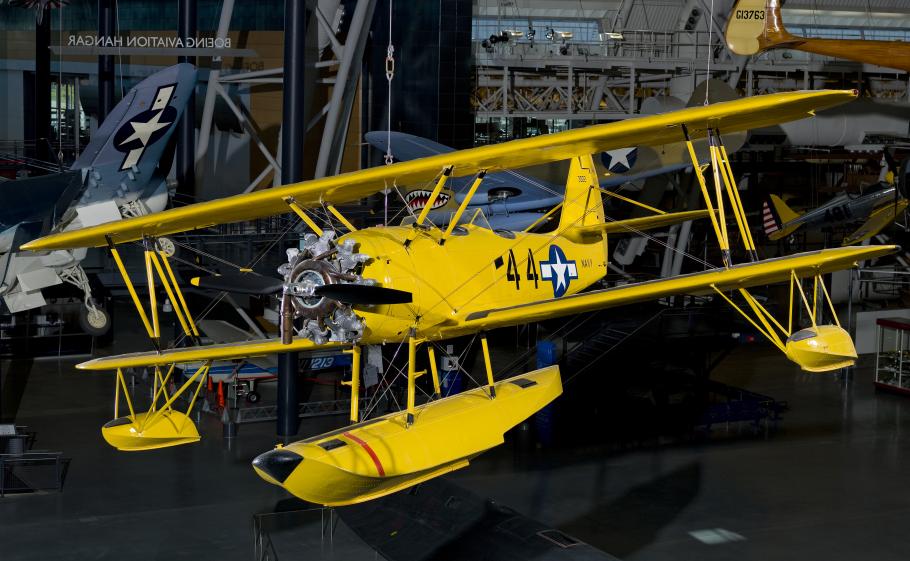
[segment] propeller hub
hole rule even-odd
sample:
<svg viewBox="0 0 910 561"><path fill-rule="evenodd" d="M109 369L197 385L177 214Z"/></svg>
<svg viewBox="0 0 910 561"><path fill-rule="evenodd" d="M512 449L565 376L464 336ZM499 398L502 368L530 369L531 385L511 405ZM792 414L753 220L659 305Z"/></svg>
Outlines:
<svg viewBox="0 0 910 561"><path fill-rule="evenodd" d="M318 237L312 234L305 236L300 249L292 248L287 250L288 261L277 270L284 278L282 297L282 335L284 340L289 342L294 335L306 337L319 344L330 341L355 342L361 337L363 330L363 321L355 312L350 304L330 295L319 294L319 290L325 287L351 284L371 286L376 282L361 278L362 264L369 260L369 256L354 252L356 242L349 238L337 243L332 232L327 232Z"/></svg>

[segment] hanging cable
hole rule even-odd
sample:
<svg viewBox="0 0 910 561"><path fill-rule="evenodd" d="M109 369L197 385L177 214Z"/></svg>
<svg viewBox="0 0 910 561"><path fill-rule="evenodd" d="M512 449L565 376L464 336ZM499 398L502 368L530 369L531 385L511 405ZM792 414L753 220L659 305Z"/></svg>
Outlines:
<svg viewBox="0 0 910 561"><path fill-rule="evenodd" d="M709 98L711 74L711 63L713 56L712 52L713 38L714 8L714 0L711 0L710 4L709 23L709 32L707 42L707 68L705 85L706 87L704 104L706 107L710 103Z"/></svg>
<svg viewBox="0 0 910 561"><path fill-rule="evenodd" d="M392 83L395 71L394 47L392 41L393 0L389 0L389 12L388 41L385 65L387 84L387 144L384 159L386 165L394 164L394 156L392 152L391 145L392 109ZM384 189L384 224L388 227L388 204L389 188Z"/></svg>
<svg viewBox="0 0 910 561"><path fill-rule="evenodd" d="M61 101L63 97L61 91L63 85L62 74L63 61L62 60L63 55L62 51L63 41L63 9L64 5L61 3L58 8L58 36L58 44L61 48L58 49L58 73L57 96L57 129L58 151L57 158L58 164L62 171L63 161L62 141L63 135L63 129L61 117Z"/></svg>
<svg viewBox="0 0 910 561"><path fill-rule="evenodd" d="M117 41L118 55L118 64L120 72L120 100L125 96L123 80L123 75L122 48L121 41ZM121 24L119 17L119 2L115 2L115 13L116 25L115 29L118 36L120 35Z"/></svg>

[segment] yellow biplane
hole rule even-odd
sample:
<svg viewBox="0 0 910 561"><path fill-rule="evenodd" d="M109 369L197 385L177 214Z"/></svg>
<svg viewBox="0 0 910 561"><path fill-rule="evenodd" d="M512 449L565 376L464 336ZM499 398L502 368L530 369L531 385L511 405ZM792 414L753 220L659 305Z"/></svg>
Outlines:
<svg viewBox="0 0 910 561"><path fill-rule="evenodd" d="M325 505L345 505L379 497L464 466L477 455L503 442L504 433L557 397L563 391L557 365L495 381L485 334L492 329L680 294L715 294L727 301L794 362L809 371L822 372L851 365L857 357L850 336L840 327L820 275L896 251L896 246L843 247L759 261L719 131L734 132L794 120L854 99L855 91L816 91L772 94L454 152L172 209L155 214L47 236L23 246L34 251L108 245L156 347L155 351L100 358L77 365L82 370L115 370L130 413L106 424L101 433L108 442L121 450L142 450L197 441L200 436L187 414L173 407L178 395L199 395L210 362L293 351L344 348L353 354L351 426L270 450L252 463L259 476L303 499ZM312 229L289 254L276 281L248 272L193 280L198 286L281 293L281 339L164 350L160 345L154 278L159 278L187 335L196 334L195 324L165 255L157 246L157 237L221 223L247 220L291 211ZM656 145L685 141L707 209L670 214L652 208L653 215L620 222L605 217L600 190L591 154L629 146ZM606 274L608 234L643 231L697 218L709 219L723 254L724 266L682 276L583 292ZM566 159L571 161L556 230L544 233L493 231L462 215L485 173ZM408 348L407 403L401 412L364 420L358 418L361 346L395 342ZM421 182L436 182L424 210L407 225L356 229L335 207L375 193ZM480 334L486 383L454 396L440 398L434 343L465 334ZM428 211L450 177L474 176L469 192L444 230L426 222ZM145 311L117 252L117 243L144 242L151 310ZM149 412L134 412L121 370L132 367L154 367L156 396ZM790 316L778 322L746 288L780 282L790 282ZM427 350L435 396L418 405L416 358L421 345ZM165 388L176 364L203 361L196 373L171 396ZM730 213L752 262L733 264L727 228ZM709 138L714 189L697 162L691 140ZM309 210L323 208L349 231L336 239L332 230L323 230ZM804 305L813 324L800 330L792 324L794 306ZM835 325L816 325L826 299ZM803 279L814 279L812 290L804 290Z"/></svg>

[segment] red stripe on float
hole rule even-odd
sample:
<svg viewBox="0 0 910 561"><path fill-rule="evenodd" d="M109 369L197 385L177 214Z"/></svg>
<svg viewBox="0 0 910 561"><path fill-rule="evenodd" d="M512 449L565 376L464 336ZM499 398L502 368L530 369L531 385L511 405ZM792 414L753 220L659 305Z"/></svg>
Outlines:
<svg viewBox="0 0 910 561"><path fill-rule="evenodd" d="M349 432L342 433L344 436L361 446L366 451L373 461L377 469L378 475L382 478L385 474L383 467L378 457L372 448L363 440Z"/></svg>

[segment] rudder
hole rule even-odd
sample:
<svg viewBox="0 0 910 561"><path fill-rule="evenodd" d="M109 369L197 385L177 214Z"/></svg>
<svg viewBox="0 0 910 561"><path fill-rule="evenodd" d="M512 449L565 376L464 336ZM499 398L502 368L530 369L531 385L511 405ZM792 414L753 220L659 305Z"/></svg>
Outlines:
<svg viewBox="0 0 910 561"><path fill-rule="evenodd" d="M799 217L799 214L791 209L780 197L772 194L763 204L763 212L762 217L765 234L772 240L777 240L788 236L801 226L801 223L789 224Z"/></svg>
<svg viewBox="0 0 910 561"><path fill-rule="evenodd" d="M601 194L599 190L595 164L591 155L585 155L572 158L566 182L565 197L560 218L559 231L564 232L574 227L602 224L605 218Z"/></svg>
<svg viewBox="0 0 910 561"><path fill-rule="evenodd" d="M601 244L603 263L607 263L608 257L607 234L599 233L589 237L585 235L584 227L605 224L605 214L594 161L592 155L589 154L572 158L566 181L565 196L559 222L558 233L564 237L585 244ZM597 255L590 256L599 261L601 257L600 249L596 249L590 245L591 251Z"/></svg>
<svg viewBox="0 0 910 561"><path fill-rule="evenodd" d="M752 55L788 41L792 38L784 26L781 17L779 0L737 0L729 16L725 32L725 39L730 50L740 55Z"/></svg>

